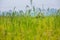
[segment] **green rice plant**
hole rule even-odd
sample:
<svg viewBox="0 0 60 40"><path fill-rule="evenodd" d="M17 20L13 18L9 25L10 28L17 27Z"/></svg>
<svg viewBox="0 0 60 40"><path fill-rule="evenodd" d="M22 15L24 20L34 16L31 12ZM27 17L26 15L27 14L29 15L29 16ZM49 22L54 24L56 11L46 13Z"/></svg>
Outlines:
<svg viewBox="0 0 60 40"><path fill-rule="evenodd" d="M55 13L56 15L54 15L53 13L51 15L45 16L44 13L41 12L38 12L36 13L35 7L33 6L33 10L28 10L25 13L23 11L17 12L15 11L15 7L13 11L11 14L9 12L6 13L6 16L4 15L4 13L2 13L3 15L2 16L0 16L0 40L60 40L60 31L59 30L60 30L60 10L57 11L57 13ZM34 12L34 17L33 16L32 17L30 13L31 13L31 11L33 11ZM31 1L31 5L32 5L32 0L30 0ZM20 14L18 17L17 13ZM48 11L50 10L48 9ZM37 14L37 15L36 14ZM58 15L57 15L58 14ZM36 16L35 16L36 15Z"/></svg>

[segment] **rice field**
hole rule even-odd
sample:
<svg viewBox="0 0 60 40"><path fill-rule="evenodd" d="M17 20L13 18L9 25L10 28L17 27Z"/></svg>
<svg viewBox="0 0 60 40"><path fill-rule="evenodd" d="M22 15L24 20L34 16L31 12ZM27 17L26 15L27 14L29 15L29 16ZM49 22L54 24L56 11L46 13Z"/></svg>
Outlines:
<svg viewBox="0 0 60 40"><path fill-rule="evenodd" d="M40 17L36 18L38 17L33 17L27 16L29 17L25 16L27 17L21 16L23 17L17 16L12 17L10 16L0 16L0 40L60 40L60 16L50 16Z"/></svg>
<svg viewBox="0 0 60 40"><path fill-rule="evenodd" d="M44 12L42 12L42 10L39 8L36 9L36 7L33 5L33 0L30 0L30 5L26 5L25 9L26 9L25 13L23 12L23 10L19 10L19 12L14 10L16 10L16 7L13 8L13 10L10 10L10 11L5 13L5 12L3 12L0 14L0 40L60 40L60 9L56 10L57 12L56 13L53 13L48 15L44 15ZM45 11L50 12L51 9L49 8ZM42 6L42 9L44 8L44 6ZM11 0L11 3L12 3L12 0ZM30 9L30 6L31 6L31 9ZM7 7L4 7L4 8L7 8ZM52 10L52 12L55 10ZM19 7L21 6L22 7L19 3L20 6ZM32 15L31 13L33 13ZM55 4L55 3L52 3ZM51 8L54 9L54 8ZM59 7L57 6L57 7ZM5 3L5 2L4 2ZM14 2L15 3L15 2ZM2 4L2 3L1 3ZM9 4L8 4L9 5ZM15 4L14 5L15 5ZM37 10L38 9L38 10ZM48 13L47 13L48 14ZM2 15L1 15L2 14Z"/></svg>

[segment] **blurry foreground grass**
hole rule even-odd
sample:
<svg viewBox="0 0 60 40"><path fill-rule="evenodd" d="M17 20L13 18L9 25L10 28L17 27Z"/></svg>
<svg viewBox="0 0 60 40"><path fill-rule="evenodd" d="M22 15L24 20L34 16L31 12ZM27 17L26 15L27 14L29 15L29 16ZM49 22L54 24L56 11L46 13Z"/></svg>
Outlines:
<svg viewBox="0 0 60 40"><path fill-rule="evenodd" d="M42 18L30 17L21 17L17 16L12 18L13 17L9 17L5 16L6 17L0 16L0 40L60 40L60 16L58 17L54 17L56 16L52 17L53 16L47 17Z"/></svg>

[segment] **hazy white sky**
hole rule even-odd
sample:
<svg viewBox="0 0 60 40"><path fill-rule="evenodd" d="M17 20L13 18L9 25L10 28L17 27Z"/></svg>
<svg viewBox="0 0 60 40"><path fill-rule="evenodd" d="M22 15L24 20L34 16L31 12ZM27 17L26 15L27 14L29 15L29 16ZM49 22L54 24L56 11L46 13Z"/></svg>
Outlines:
<svg viewBox="0 0 60 40"><path fill-rule="evenodd" d="M24 10L26 6L26 5L30 5L30 0L0 0L0 10L6 10L13 9L15 5L16 9L19 9L17 10L22 9ZM36 7L42 8L42 4L44 7L45 8L58 8L56 9L60 8L60 0L33 0L33 5Z"/></svg>

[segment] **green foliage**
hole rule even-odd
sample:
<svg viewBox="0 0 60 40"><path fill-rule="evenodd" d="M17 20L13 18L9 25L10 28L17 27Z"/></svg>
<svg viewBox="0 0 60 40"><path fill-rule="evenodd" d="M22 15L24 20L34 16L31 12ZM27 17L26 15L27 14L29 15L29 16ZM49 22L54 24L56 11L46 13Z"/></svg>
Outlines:
<svg viewBox="0 0 60 40"><path fill-rule="evenodd" d="M13 14L12 18L11 16L9 17L0 17L1 21L0 19L0 39L3 40L60 40L60 30L59 32L60 28L60 18L59 20L60 16L52 16L54 17L50 16L44 16L44 19L42 15L41 17L42 14L37 16L41 16L39 18L28 16L29 17L25 16L24 17L22 16L18 17L20 16L15 16L15 14ZM38 14L40 14L39 12Z"/></svg>
<svg viewBox="0 0 60 40"><path fill-rule="evenodd" d="M60 40L60 9L56 12L58 13L54 13L57 15L52 14L48 16L45 16L44 13L40 12L42 11L36 13L36 12L34 11L36 11L34 6L33 5L33 10L28 9L30 10L28 10L24 13L22 10L18 12L17 11L16 12L14 7L14 10L12 13L7 12L5 17L4 11L3 13L2 11L2 16L0 16L0 40ZM32 16L30 15L32 15L31 12L32 10L34 13L34 17ZM32 0L31 0L31 4L32 4ZM38 15L35 16L35 14L36 14ZM48 10L49 12L49 9Z"/></svg>

